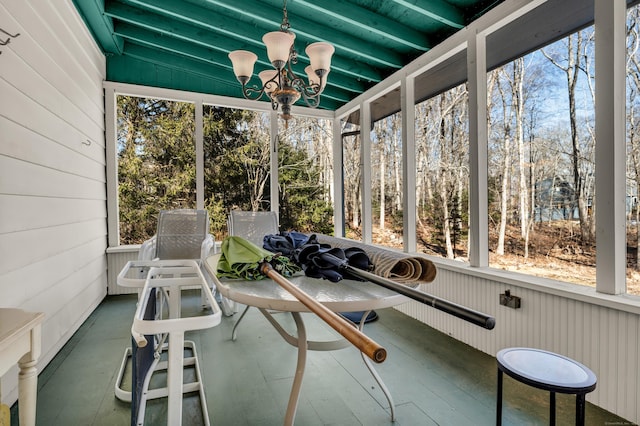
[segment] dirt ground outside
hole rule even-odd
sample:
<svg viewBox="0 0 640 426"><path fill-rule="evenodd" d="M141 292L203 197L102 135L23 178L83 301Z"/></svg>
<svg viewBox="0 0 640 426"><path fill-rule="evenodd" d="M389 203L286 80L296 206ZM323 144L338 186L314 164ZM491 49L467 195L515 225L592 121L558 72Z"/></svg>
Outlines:
<svg viewBox="0 0 640 426"><path fill-rule="evenodd" d="M517 228L509 229L505 242L505 255L496 255L494 249L497 244L498 233L490 232L489 250L490 267L541 277L595 287L596 283L596 269L595 244L585 247L579 243L578 226L577 222L559 222L541 224L531 233L529 245L529 256L524 258L524 243ZM640 270L636 270L636 248L628 244L635 245L636 238L635 233L630 232L627 238L628 243L627 254L627 293L640 296ZM391 225L383 229L373 226L373 243L389 247L402 248L402 234L391 230ZM424 243L434 241L432 230L423 228L418 231L419 251L441 257L446 255L439 244ZM466 240L456 243L456 257L467 260Z"/></svg>

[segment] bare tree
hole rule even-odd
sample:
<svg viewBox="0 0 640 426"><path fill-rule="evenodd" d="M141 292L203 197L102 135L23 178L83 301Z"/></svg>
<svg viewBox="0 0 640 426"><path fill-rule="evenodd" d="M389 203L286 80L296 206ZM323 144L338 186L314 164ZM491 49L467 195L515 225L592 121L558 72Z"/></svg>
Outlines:
<svg viewBox="0 0 640 426"><path fill-rule="evenodd" d="M548 58L550 62L565 73L569 106L569 118L571 134L571 164L573 184L578 209L581 240L584 245L594 239L588 221L587 203L585 199L585 177L581 170L581 163L584 153L581 149L580 138L578 130L578 120L576 110L577 88L579 75L584 65L583 61L586 56L585 49L587 40L583 31L569 35L566 39L566 55L562 55L565 61L543 50L543 54Z"/></svg>
<svg viewBox="0 0 640 426"><path fill-rule="evenodd" d="M640 199L640 114L638 107L640 103L639 95L640 89L640 28L640 8L630 8L627 17L627 65L628 87L627 131L629 156L627 162L628 176L632 183L629 193L633 195L632 201L628 207L635 223L636 247L635 269L640 271L640 210L636 201Z"/></svg>
<svg viewBox="0 0 640 426"><path fill-rule="evenodd" d="M528 227L529 209L529 205L527 173L527 162L524 137L524 113L525 97L524 84L525 66L524 57L519 57L513 63L512 98L514 103L515 123L516 130L515 135L518 149L519 187L519 213L521 233L522 238L526 237Z"/></svg>
<svg viewBox="0 0 640 426"><path fill-rule="evenodd" d="M360 188L361 178L360 155L360 137L358 131L359 127L349 123L344 123L342 131L344 135L342 139L343 151L344 192L345 200L345 221L350 221L352 230L360 230Z"/></svg>
<svg viewBox="0 0 640 426"><path fill-rule="evenodd" d="M501 107L500 118L501 116L500 136L502 143L500 146L502 155L500 179L500 216L496 254L501 255L505 255L504 246L506 234L506 228L508 220L508 210L510 195L510 188L512 161L512 137L511 132L513 116L513 111L504 87L499 83L494 85L498 95L498 101ZM494 73L493 80L506 75L506 69L503 68ZM508 78L504 78L501 80L508 80Z"/></svg>

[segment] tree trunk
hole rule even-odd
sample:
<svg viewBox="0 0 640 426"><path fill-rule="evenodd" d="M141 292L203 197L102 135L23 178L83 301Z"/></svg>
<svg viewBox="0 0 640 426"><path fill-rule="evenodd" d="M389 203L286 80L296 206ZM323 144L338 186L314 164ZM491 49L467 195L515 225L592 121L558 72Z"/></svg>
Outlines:
<svg viewBox="0 0 640 426"><path fill-rule="evenodd" d="M525 70L524 65L524 59L521 57L514 61L513 88L513 96L515 100L515 113L516 139L518 148L519 186L519 213L521 233L521 237L525 237L527 232L529 212L528 195L528 189L526 172L527 164L524 143L524 74Z"/></svg>
<svg viewBox="0 0 640 426"><path fill-rule="evenodd" d="M386 161L384 149L380 149L380 202L379 225L380 229L385 229L385 209L386 211L385 194L386 188L385 184L385 180L386 166L385 168Z"/></svg>
<svg viewBox="0 0 640 426"><path fill-rule="evenodd" d="M589 233L589 229L586 223L587 219L586 204L584 198L583 183L580 172L579 164L581 156L578 137L576 109L576 89L578 73L581 64L580 60L580 56L582 44L582 37L579 31L575 36L576 47L573 46L574 36L569 36L569 64L566 72L568 87L570 122L572 150L571 160L571 164L573 175L573 183L578 210L579 217L581 241L584 244L591 240Z"/></svg>
<svg viewBox="0 0 640 426"><path fill-rule="evenodd" d="M500 212L500 219L498 241L496 250L496 254L500 255L504 255L504 247L508 209L509 187L510 173L511 153L511 142L509 137L505 136L503 145L504 157L502 174Z"/></svg>

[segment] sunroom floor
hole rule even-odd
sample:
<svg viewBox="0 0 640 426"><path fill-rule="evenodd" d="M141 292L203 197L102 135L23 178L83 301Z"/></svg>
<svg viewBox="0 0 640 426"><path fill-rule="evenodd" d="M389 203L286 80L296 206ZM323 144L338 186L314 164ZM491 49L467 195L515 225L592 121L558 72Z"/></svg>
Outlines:
<svg viewBox="0 0 640 426"><path fill-rule="evenodd" d="M357 351L352 348L329 352L309 352L295 424L304 425L491 425L496 422L496 358L472 348L393 309L378 310L379 319L365 326L366 333L388 350L387 361L375 366L395 400L396 422L391 423L389 406L377 384L366 369ZM251 309L239 328L237 341L231 341L231 330L240 313L224 318L219 325L211 329L187 333L186 339L194 341L200 362L211 425L283 425L296 359L296 349L288 345L256 309ZM50 426L87 425L130 425L130 404L119 401L114 395L114 387L125 348L130 345L130 330L136 305L136 295L107 297L38 377L37 424ZM505 376L503 425L548 424L548 393L521 384ZM586 413L588 425L629 424L622 419L588 403ZM559 425L573 424L575 397L567 395L557 395L557 420ZM158 425L166 424L166 405L162 399L149 404L145 424ZM304 314L310 338L326 338L334 333L312 314ZM202 424L196 397L184 401L183 425ZM282 321L294 324L289 314L277 314ZM17 403L12 409L12 424L17 424Z"/></svg>

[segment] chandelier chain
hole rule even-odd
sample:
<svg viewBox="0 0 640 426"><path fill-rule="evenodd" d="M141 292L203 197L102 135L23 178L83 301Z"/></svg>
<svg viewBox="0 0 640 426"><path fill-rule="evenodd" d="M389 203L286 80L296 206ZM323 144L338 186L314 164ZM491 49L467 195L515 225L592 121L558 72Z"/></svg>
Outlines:
<svg viewBox="0 0 640 426"><path fill-rule="evenodd" d="M288 18L288 14L286 6L286 0L284 0L283 3L283 18L282 22L280 26L281 31L288 32L290 32L290 24Z"/></svg>

